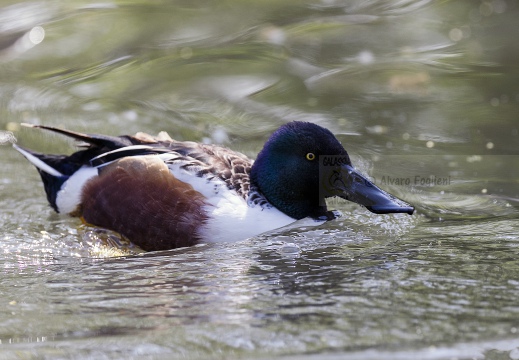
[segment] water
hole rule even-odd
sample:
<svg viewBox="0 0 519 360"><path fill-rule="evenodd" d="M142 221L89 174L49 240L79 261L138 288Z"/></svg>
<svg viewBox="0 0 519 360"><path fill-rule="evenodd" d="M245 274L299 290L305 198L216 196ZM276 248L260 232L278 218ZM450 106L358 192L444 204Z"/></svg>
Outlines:
<svg viewBox="0 0 519 360"><path fill-rule="evenodd" d="M0 7L0 171L1 274L0 355L2 359L235 358L338 359L519 359L519 235L518 58L518 0L470 1L321 1L131 2L1 2ZM332 129L349 151L355 164L379 185L417 206L416 214L377 216L344 201L330 200L330 207L341 210L345 217L318 227L305 221L249 240L144 254L108 233L82 226L78 220L55 215L47 205L37 172L8 145L14 142L46 152L71 152L74 145L60 137L32 129L19 128L21 122L39 123L83 131L117 135L166 130L173 138L222 143L254 157L269 134L281 124L291 120L310 120Z"/></svg>

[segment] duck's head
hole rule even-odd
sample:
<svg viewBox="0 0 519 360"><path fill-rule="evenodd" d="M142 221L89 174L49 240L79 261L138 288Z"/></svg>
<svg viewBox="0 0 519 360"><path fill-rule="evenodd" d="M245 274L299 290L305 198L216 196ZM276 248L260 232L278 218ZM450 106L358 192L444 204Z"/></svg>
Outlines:
<svg viewBox="0 0 519 360"><path fill-rule="evenodd" d="M327 210L324 198L337 196L364 206L370 211L378 214L395 213L406 213L411 214L415 211L412 206L382 190L353 168L348 154L341 144L329 130L315 124L304 122L292 122L284 125L274 132L264 146L253 165L251 171L251 182L266 198L271 204L286 214L296 219L307 217L317 218L326 214Z"/></svg>

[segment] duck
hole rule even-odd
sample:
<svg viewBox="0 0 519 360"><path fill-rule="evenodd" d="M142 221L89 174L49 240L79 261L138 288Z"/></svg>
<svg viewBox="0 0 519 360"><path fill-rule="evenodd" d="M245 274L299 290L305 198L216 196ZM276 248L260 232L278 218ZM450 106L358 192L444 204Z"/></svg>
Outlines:
<svg viewBox="0 0 519 360"><path fill-rule="evenodd" d="M41 177L48 202L57 213L78 217L86 224L116 232L145 251L167 250L201 243L239 241L283 227L305 218L326 223L343 215L338 212L327 210L326 199L335 196L358 204L377 214L404 213L413 215L413 206L381 189L353 167L348 153L330 130L311 122L294 121L283 124L270 136L254 161L241 153L222 146L186 141L176 141L163 131L156 137L141 132L134 135L113 136L82 133L44 125L22 124L27 127L42 129L64 135L79 141L79 149L70 155L43 154L13 143L14 148L35 166Z"/></svg>

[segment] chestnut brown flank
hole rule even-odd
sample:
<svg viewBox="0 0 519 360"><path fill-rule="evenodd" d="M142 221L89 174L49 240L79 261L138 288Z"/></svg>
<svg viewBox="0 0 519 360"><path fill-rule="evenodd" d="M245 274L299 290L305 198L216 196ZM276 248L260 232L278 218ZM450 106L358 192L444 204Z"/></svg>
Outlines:
<svg viewBox="0 0 519 360"><path fill-rule="evenodd" d="M81 215L90 224L119 232L135 244L148 251L169 249L194 245L200 240L197 230L207 219L207 215L203 209L205 197L188 184L178 180L173 176L165 163L154 155L123 158L102 168L99 175L86 183L82 193Z"/></svg>

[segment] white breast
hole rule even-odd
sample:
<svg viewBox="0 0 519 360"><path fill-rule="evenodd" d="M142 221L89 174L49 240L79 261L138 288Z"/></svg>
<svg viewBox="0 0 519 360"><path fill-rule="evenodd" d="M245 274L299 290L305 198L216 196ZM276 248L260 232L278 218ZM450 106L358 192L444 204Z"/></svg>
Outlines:
<svg viewBox="0 0 519 360"><path fill-rule="evenodd" d="M260 206L249 207L244 199L236 194L233 190L229 190L224 182L218 178L197 177L191 172L185 170L178 164L168 164L169 169L175 177L180 180L191 184L195 190L204 195L208 204L205 209L209 217L209 221L200 229L200 234L204 242L230 242L242 240L269 231L276 229L294 222L296 220L288 216L275 208L264 208Z"/></svg>

